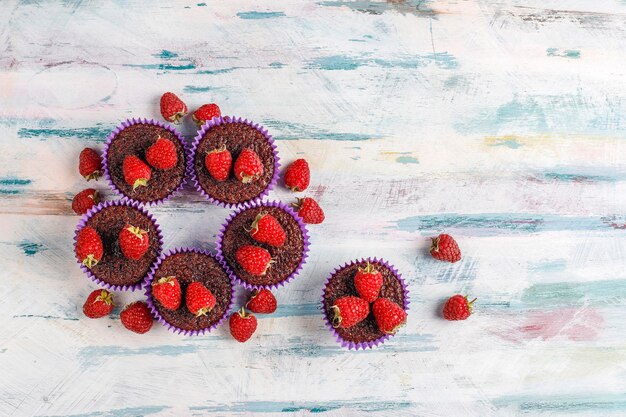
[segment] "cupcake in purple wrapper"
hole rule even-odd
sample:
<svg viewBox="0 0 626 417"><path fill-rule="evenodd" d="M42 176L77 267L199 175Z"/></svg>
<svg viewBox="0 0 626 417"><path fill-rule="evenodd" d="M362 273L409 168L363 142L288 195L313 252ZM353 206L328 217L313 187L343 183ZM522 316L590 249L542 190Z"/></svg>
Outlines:
<svg viewBox="0 0 626 417"><path fill-rule="evenodd" d="M283 285L296 276L305 264L309 248L309 238L307 228L294 211L279 201L261 203L248 203L234 212L223 226L218 236L216 249L219 258L223 259L233 279L247 288L275 288ZM268 252L271 257L270 265L263 274L251 274L244 269L237 258L238 250L245 246L259 247ZM262 236L267 228L280 229L285 233L278 241L266 240ZM272 232L274 239L281 232Z"/></svg>
<svg viewBox="0 0 626 417"><path fill-rule="evenodd" d="M146 294L149 307L157 320L173 332L188 335L198 335L209 332L220 324L230 311L234 298L234 286L228 273L218 258L207 252L195 249L183 248L173 250L161 257L154 266L146 283ZM186 289L193 282L199 282L212 293L216 301L215 306L208 311L193 315L189 310L185 301ZM174 277L178 281L182 291L182 297L180 307L174 310L168 308L153 296L153 285L159 285L159 280L166 278L172 279Z"/></svg>
<svg viewBox="0 0 626 417"><path fill-rule="evenodd" d="M341 345L350 349L365 349L380 345L394 335L380 330L376 319L373 313L371 303L368 316L358 323L346 328L340 325L340 320L336 320L337 310L334 306L338 299L349 296L359 297L354 282L354 278L359 268L364 269L369 265L381 273L384 282L377 297L389 300L406 312L409 304L407 287L401 276L395 268L382 259L370 258L350 262L335 270L328 279L322 294L322 308L326 324Z"/></svg>
<svg viewBox="0 0 626 417"><path fill-rule="evenodd" d="M276 183L278 178L279 160L277 151L271 135L262 127L246 119L238 118L234 117L218 117L206 122L198 132L190 149L188 166L189 176L194 187L209 201L225 207L236 207L246 202L251 202L266 196ZM258 155L263 168L261 174L253 177L251 181L244 181L237 179L234 170L238 156L245 149L252 150ZM215 178L209 171L206 165L207 154L225 151L231 152L232 162L226 178Z"/></svg>
<svg viewBox="0 0 626 417"><path fill-rule="evenodd" d="M160 228L153 216L137 202L126 200L104 202L90 209L80 220L76 230L75 242L80 231L87 226L95 230L102 241L103 253L102 258L90 268L82 264L82 260L78 260L82 270L95 282L99 285L112 290L129 290L133 291L141 288L151 268L161 254L163 239ZM148 238L148 250L138 259L129 259L121 251L119 239L120 232L127 226L132 226L140 229Z"/></svg>
<svg viewBox="0 0 626 417"><path fill-rule="evenodd" d="M157 204L169 198L183 186L187 168L186 154L182 136L173 127L154 120L132 118L124 122L110 133L105 144L103 155L104 174L112 189L120 195L145 204ZM146 182L128 183L123 168L125 159L134 156L140 160L139 164L145 164L144 169L149 169L150 177Z"/></svg>

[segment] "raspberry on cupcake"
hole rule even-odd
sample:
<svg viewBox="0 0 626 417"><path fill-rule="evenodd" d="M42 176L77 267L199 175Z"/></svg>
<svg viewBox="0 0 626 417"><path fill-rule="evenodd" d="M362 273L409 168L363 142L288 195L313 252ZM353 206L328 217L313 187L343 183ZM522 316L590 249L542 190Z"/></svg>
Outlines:
<svg viewBox="0 0 626 417"><path fill-rule="evenodd" d="M305 225L289 207L279 202L258 203L248 204L234 212L224 225L218 237L217 250L218 256L224 260L233 278L248 288L270 288L283 285L298 274L308 255L308 233Z"/></svg>
<svg viewBox="0 0 626 417"><path fill-rule="evenodd" d="M327 326L334 334L338 342L350 349L360 349L371 348L382 343L394 335L406 320L406 312L409 303L406 285L398 272L388 263L381 259L374 258L350 262L335 270L327 280L322 296L322 308ZM379 288L379 274L382 279L382 283Z"/></svg>
<svg viewBox="0 0 626 417"><path fill-rule="evenodd" d="M136 202L125 200L104 202L93 208L79 223L76 233L76 254L82 269L93 281L107 288L115 290L134 290L141 287L151 268L161 253L162 243L162 237L160 229L154 218Z"/></svg>
<svg viewBox="0 0 626 417"><path fill-rule="evenodd" d="M266 195L275 184L278 176L278 155L272 138L264 128L247 120L233 117L217 117L204 124L197 135L189 155L189 174L197 190L213 203L229 207L240 206L247 202L251 202Z"/></svg>
<svg viewBox="0 0 626 417"><path fill-rule="evenodd" d="M176 333L183 333L187 335L197 335L209 332L221 323L231 308L234 296L234 287L228 273L218 259L209 253L195 249L186 248L173 250L161 257L152 270L146 285L146 293L149 306L156 319Z"/></svg>
<svg viewBox="0 0 626 417"><path fill-rule="evenodd" d="M143 119L132 119L124 122L108 136L103 155L104 165L104 173L112 189L121 195L133 200L149 204L156 204L170 197L182 187L186 172L186 156L182 138L174 128L153 120Z"/></svg>

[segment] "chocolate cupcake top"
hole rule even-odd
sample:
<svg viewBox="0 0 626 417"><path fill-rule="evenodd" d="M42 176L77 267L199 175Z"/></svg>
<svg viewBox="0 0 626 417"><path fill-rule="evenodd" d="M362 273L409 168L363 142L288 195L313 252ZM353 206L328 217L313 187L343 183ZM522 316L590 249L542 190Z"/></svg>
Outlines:
<svg viewBox="0 0 626 417"><path fill-rule="evenodd" d="M153 120L141 119L132 119L125 122L108 136L103 156L105 174L112 188L119 193L131 199L145 203L157 203L169 197L182 186L186 171L186 155L182 139L173 127L164 125ZM133 186L126 182L123 171L123 162L127 156L133 155L145 162L147 149L156 142L158 138L169 139L176 147L177 161L175 166L167 170L150 167L151 177L146 186L139 186L133 190Z"/></svg>
<svg viewBox="0 0 626 417"><path fill-rule="evenodd" d="M354 277L359 267L365 268L368 260L363 259L346 265L336 270L327 281L323 294L322 303L326 323L338 336L345 346L352 348L365 348L382 342L392 336L379 330L371 309L369 315L364 320L349 328L333 327L332 323L334 315L332 307L337 299L347 296L359 296L354 285ZM408 294L404 282L397 272L386 261L374 259L368 262L380 272L383 278L383 284L379 294L379 298L387 298L401 307L406 311L408 307Z"/></svg>
<svg viewBox="0 0 626 417"><path fill-rule="evenodd" d="M101 285L116 290L134 290L140 288L148 274L152 266L160 255L162 246L162 235L155 221L137 202L120 201L102 203L88 212L79 224L77 232L85 226L89 226L96 230L102 241L103 247L103 255L101 260L89 270L82 265L82 269L90 275L92 279ZM147 252L136 261L125 257L120 248L119 237L120 231L128 224L137 227L148 232L149 246Z"/></svg>
<svg viewBox="0 0 626 417"><path fill-rule="evenodd" d="M154 267L146 284L146 293L151 309L157 318L175 332L195 335L209 331L220 323L229 311L233 300L234 287L227 272L216 258L208 253L193 249L177 249L161 257ZM177 278L181 286L183 297L180 307L176 310L167 309L157 300L152 295L152 282L164 277L173 277ZM216 305L205 315L196 316L190 312L185 304L185 297L186 289L191 282L199 282L212 292L216 299Z"/></svg>
<svg viewBox="0 0 626 417"><path fill-rule="evenodd" d="M276 287L285 283L297 275L305 262L308 255L308 233L306 227L289 207L279 202L262 203L248 204L234 213L223 227L218 239L217 246L218 255L224 260L232 275L238 282L249 288ZM252 237L249 230L255 219L260 213L273 215L285 232L286 239L283 245L279 247L259 242ZM236 250L245 245L252 245L262 247L270 253L273 262L264 275L258 276L246 272L239 264L236 259Z"/></svg>
<svg viewBox="0 0 626 417"><path fill-rule="evenodd" d="M206 123L198 133L191 152L190 175L197 187L210 201L227 206L231 206L263 197L276 182L278 175L278 156L272 138L265 129L256 124L240 118L223 117L214 119ZM205 158L208 153L223 146L232 154L233 166L242 149L251 149L258 155L263 165L263 173L260 177L249 183L245 183L235 178L232 170L229 178L223 181L217 181L208 171L205 165Z"/></svg>

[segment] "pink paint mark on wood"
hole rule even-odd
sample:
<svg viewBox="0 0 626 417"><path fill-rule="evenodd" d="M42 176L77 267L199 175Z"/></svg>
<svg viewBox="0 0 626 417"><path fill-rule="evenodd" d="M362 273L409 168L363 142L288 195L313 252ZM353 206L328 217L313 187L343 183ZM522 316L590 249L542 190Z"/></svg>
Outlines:
<svg viewBox="0 0 626 417"><path fill-rule="evenodd" d="M527 316L524 324L517 329L521 334L523 339L537 339L548 340L559 337L565 337L570 340L575 341L586 341L595 339L603 328L604 320L601 315L591 308L583 308L579 309L562 309L545 312L537 312L531 313Z"/></svg>

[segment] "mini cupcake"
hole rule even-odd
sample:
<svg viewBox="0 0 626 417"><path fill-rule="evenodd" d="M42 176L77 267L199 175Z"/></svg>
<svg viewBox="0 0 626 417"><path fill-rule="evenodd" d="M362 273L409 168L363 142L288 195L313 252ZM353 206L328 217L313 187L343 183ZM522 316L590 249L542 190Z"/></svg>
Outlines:
<svg viewBox="0 0 626 417"><path fill-rule="evenodd" d="M277 181L278 177L279 160L277 151L271 135L261 126L245 119L238 118L234 117L217 117L204 124L195 138L190 151L188 171L193 185L210 202L226 207L237 207L246 202L251 202L266 196ZM245 153L255 154L260 166L254 175L242 179L242 172L235 172L238 158ZM209 154L226 151L230 154L226 157L231 162L224 162L224 175L216 175L209 170L207 163Z"/></svg>
<svg viewBox="0 0 626 417"><path fill-rule="evenodd" d="M278 201L263 203L248 203L233 213L223 226L218 236L216 250L219 257L224 260L225 264L234 280L249 289L256 288L275 288L283 285L296 276L305 264L309 249L309 238L307 228L297 215L287 206ZM255 248L267 256L263 270L252 273L246 270L245 261L238 257L242 256L242 248Z"/></svg>
<svg viewBox="0 0 626 417"><path fill-rule="evenodd" d="M104 174L112 189L118 194L124 197L147 204L157 204L169 198L182 188L186 173L186 155L182 136L171 126L153 120L133 118L124 122L110 133L105 144L103 155ZM134 161L138 173L136 178L132 178L133 174L125 173L124 164L130 165L129 160Z"/></svg>
<svg viewBox="0 0 626 417"><path fill-rule="evenodd" d="M188 335L199 335L209 332L220 324L230 311L234 298L234 286L222 263L214 256L207 252L189 248L180 248L171 251L161 257L153 267L145 286L148 304L154 316L171 331ZM180 305L177 309L168 309L152 295L153 284L166 277L175 277L179 284L182 291L182 299ZM210 310L194 314L190 311L185 300L186 291L190 284L198 281L215 296L215 304Z"/></svg>
<svg viewBox="0 0 626 417"><path fill-rule="evenodd" d="M97 263L89 268L78 260L82 270L95 282L101 286L113 290L135 290L141 288L151 268L161 254L163 239L160 228L153 216L138 203L126 200L104 202L90 209L80 220L76 230L75 241L78 239L79 233L84 227L89 227L96 232L102 243L102 254ZM124 254L120 245L120 232L129 226L137 227L147 238L147 249L143 248L144 253L136 259L131 259Z"/></svg>
<svg viewBox="0 0 626 417"><path fill-rule="evenodd" d="M382 259L373 258L373 260L368 258L350 262L335 270L328 279L322 294L322 308L326 325L335 336L337 341L344 347L351 349L365 349L380 345L394 335L381 331L372 310L372 303L368 316L358 323L346 328L337 324L335 304L338 299L349 296L359 297L354 282L354 278L360 267L363 271L369 265L381 273L383 279L378 298L389 300L407 312L409 303L407 286L401 276L394 267Z"/></svg>

